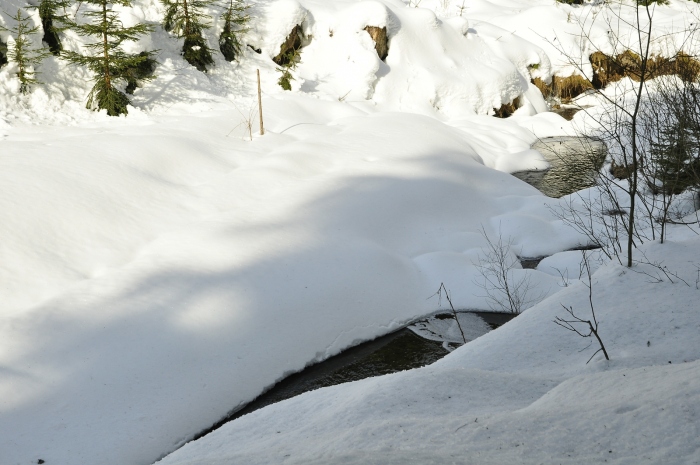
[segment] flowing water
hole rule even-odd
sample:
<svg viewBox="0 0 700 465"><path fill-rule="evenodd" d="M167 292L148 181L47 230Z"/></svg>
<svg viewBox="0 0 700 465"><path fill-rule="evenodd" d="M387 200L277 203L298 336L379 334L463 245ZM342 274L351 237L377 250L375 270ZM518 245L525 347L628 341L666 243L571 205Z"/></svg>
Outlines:
<svg viewBox="0 0 700 465"><path fill-rule="evenodd" d="M549 197L557 198L594 185L597 174L605 159L606 151L606 145L601 141L585 137L561 136L563 137L551 137L542 139L533 144L532 148L539 151L551 165L550 169L524 171L513 173L514 176L532 185Z"/></svg>
<svg viewBox="0 0 700 465"><path fill-rule="evenodd" d="M515 314L484 312L459 312L460 331L452 314L440 314L424 319L395 332L358 345L324 361L308 367L303 370L284 379L241 409L231 413L211 427L197 435L194 439L198 439L228 422L266 406L295 396L314 389L425 366L438 360L463 343L461 332L465 335L467 341L472 340L501 325L513 318Z"/></svg>

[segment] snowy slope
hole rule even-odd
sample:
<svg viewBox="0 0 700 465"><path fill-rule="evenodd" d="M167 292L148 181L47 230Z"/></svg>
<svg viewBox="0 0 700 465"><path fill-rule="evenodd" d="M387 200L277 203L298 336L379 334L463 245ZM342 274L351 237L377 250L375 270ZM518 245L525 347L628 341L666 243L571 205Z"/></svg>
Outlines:
<svg viewBox="0 0 700 465"><path fill-rule="evenodd" d="M482 223L491 230L491 217L503 224L526 225L517 215L540 212L515 238L537 253L556 251L578 243L570 232L555 242L537 240L537 232L560 229L545 214L543 196L505 174L483 167L463 133L427 117L395 114L341 118L330 125L303 125L285 132L271 123L271 133L253 142L227 141L220 113L185 120L189 130L200 130L198 144L182 135L183 123L168 122L128 129L103 127L88 139L82 128L52 139L53 163L44 163L43 147L22 142L37 136L17 131L3 142L16 150L3 157L7 201L38 206L33 210L4 205L6 235L26 249L5 248L7 284L15 284L16 293L7 293L7 312L2 321L3 366L11 368L3 378L2 448L9 464L35 457L62 463L94 461L140 463L154 460L237 405L251 399L284 374L435 310L438 303L426 300L444 280L462 305L483 306L475 297L473 260L483 242L476 231ZM30 169L32 178L53 180L31 186L8 182ZM145 134L161 148L154 154L142 150ZM99 158L88 156L91 146L111 147ZM555 287L553 278L542 273L542 279Z"/></svg>
<svg viewBox="0 0 700 465"><path fill-rule="evenodd" d="M317 390L246 415L178 451L158 463L164 465L245 463L254 464L285 463L296 464L509 463L603 463L624 464L645 461L652 463L694 464L700 462L700 427L698 405L700 398L700 320L697 315L698 289L693 285L665 282L650 284L650 277L639 272L655 273L651 266L632 272L618 265L608 264L593 274L594 302L601 335L612 360L607 363L599 353L588 366L586 361L598 347L552 323L555 316L566 316L560 305L572 306L580 316L588 311L588 288L576 282L497 330L463 346L429 367ZM645 248L650 260L664 260L680 275L690 278L697 272L699 239L687 238L679 241ZM674 231L678 238L686 236L684 231Z"/></svg>
<svg viewBox="0 0 700 465"><path fill-rule="evenodd" d="M198 72L179 57L179 43L159 28L131 50L159 49L157 79L136 91L127 117L114 118L84 109L90 74L50 57L41 67L43 82L27 97L18 96L12 66L0 68L0 296L0 463L145 464L154 462L285 375L438 309L436 300L427 300L443 281L459 307L485 307L474 264L484 243L479 228L514 239L513 254L538 257L579 245L583 240L554 219L545 206L553 201L505 173L547 164L530 146L538 138L571 130L563 119L544 112L544 100L528 82L532 74L548 79L557 56L545 43L523 29L515 37L501 14L524 26L532 15L554 21L563 6L475 2L473 17L409 7L399 1L259 1L251 11L256 18L246 39L264 53L246 48L240 63L227 63L218 55L210 73ZM541 335L522 338L517 349L504 343L500 331L462 352L490 353L499 372L480 386L489 389L505 377L525 386L520 396L505 386L506 409L523 408L579 370L541 370L544 359L532 357L533 376L510 372L506 351L539 351L551 335L534 319ZM294 24L299 22L311 38L296 72L293 92L282 92L271 56ZM156 1L138 1L134 9L122 11L124 23L161 21L163 9ZM385 63L379 60L364 26L387 26L391 49ZM261 69L266 133L261 138L255 129L255 69ZM251 440L249 451L228 451L226 441L216 439L225 454L248 454L277 464L278 449L258 453L262 444ZM544 270L526 272L546 295L559 290L557 276ZM487 116L493 109L522 95L523 107L507 121ZM200 449L187 449L171 460L199 460ZM360 385L358 396L390 381L372 380ZM11 13L22 3L15 0L0 0L0 10ZM82 39L68 33L65 47L79 51ZM565 351L574 342L555 331L556 345ZM438 367L386 379L418 379ZM675 3L666 10L673 20L683 9ZM477 405L495 414L496 403L478 401ZM659 362L655 359L623 366L630 369ZM253 141L249 141L245 121L253 120ZM412 390L409 395L422 395L425 379ZM667 344L662 355L679 353L675 345ZM467 362L456 354L443 364ZM206 37L215 44L219 24ZM692 348L689 332L678 339ZM462 383L458 376L444 386Z"/></svg>

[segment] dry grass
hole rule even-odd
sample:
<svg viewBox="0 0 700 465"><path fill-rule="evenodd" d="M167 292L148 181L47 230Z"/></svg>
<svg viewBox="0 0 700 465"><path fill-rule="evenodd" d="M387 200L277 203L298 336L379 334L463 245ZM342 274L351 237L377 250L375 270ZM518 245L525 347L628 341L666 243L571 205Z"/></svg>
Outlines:
<svg viewBox="0 0 700 465"><path fill-rule="evenodd" d="M613 58L599 51L594 53L589 57L594 73L591 81L579 75L574 75L567 77L553 76L551 83L546 83L540 78L536 78L531 81L541 92L545 99L552 97L559 98L564 104L590 89L601 89L612 83L627 77L639 82L641 74L641 58L629 49ZM646 79L652 79L659 76L668 75L677 75L686 82L694 81L700 78L700 60L683 52L680 52L673 57L652 56L647 60Z"/></svg>
<svg viewBox="0 0 700 465"><path fill-rule="evenodd" d="M573 75L566 77L553 76L553 91L562 101L567 102L588 90L593 88L593 86L589 80L579 75Z"/></svg>
<svg viewBox="0 0 700 465"><path fill-rule="evenodd" d="M565 103L586 91L593 88L591 82L579 75L574 75L566 77L553 76L551 83L547 84L540 78L533 79L532 82L541 92L545 99L552 97L558 98Z"/></svg>
<svg viewBox="0 0 700 465"><path fill-rule="evenodd" d="M597 89L603 88L612 82L616 82L626 77L638 82L642 75L642 58L631 50L627 50L617 56L609 56L599 51L592 54L590 58L594 74L592 82ZM645 79L651 79L665 75L677 75L687 81L696 80L700 74L700 62L695 58L681 51L673 57L669 58L657 55L652 56L646 61Z"/></svg>

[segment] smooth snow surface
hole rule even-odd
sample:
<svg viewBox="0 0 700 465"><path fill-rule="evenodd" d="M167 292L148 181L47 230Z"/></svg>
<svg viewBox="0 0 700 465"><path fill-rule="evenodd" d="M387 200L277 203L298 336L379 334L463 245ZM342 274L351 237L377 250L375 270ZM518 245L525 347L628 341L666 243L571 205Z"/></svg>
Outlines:
<svg viewBox="0 0 700 465"><path fill-rule="evenodd" d="M153 464L290 373L439 310L436 290L444 283L456 308L488 308L476 263L486 243L479 230L512 241L509 257L555 255L535 270L515 269L546 299L509 324L470 343L431 367L312 392L248 415L164 459L163 463L466 463L591 463L604 460L615 463L698 463L698 332L696 276L699 240L686 228L669 231L669 244L649 246L648 254L682 274L690 285L648 282L648 277L611 264L600 265L594 277L602 332L614 360L586 362L594 347L550 322L564 305L587 311L587 289L578 281L580 257L559 252L587 243L547 209L557 203L507 173L548 166L532 145L538 138L573 134L572 124L551 113L530 79L571 72L549 40L555 33L569 48L577 46L568 18L585 21L594 6L574 7L542 1L472 1L461 11L457 1L424 0L418 9L398 0L261 0L250 9L251 23L245 47L239 62L227 63L217 51L215 66L205 74L188 65L179 54L182 43L159 27L127 50L158 49L157 78L136 90L128 116L113 118L84 108L92 75L51 56L40 67L42 84L21 97L14 63L0 68L0 437L0 465ZM273 58L295 24L305 35L292 92L281 91ZM120 8L123 24L162 21L163 6L154 0L137 0L133 9ZM694 4L673 0L669 7L658 7L660 26L680 27ZM387 27L390 52L383 63L365 26ZM266 135L257 134L256 69L261 73ZM0 0L0 25L10 26L20 0ZM517 100L520 106L510 119L493 118L494 109ZM63 38L66 50L84 50L84 39L68 31ZM217 44L221 23L205 33L210 44Z"/></svg>

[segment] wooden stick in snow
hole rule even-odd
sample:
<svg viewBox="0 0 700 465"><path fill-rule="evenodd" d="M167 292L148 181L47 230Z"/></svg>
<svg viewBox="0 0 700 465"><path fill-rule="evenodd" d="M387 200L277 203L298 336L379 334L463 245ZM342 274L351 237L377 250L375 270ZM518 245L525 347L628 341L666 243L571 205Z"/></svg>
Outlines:
<svg viewBox="0 0 700 465"><path fill-rule="evenodd" d="M260 73L258 68L257 73L257 78L258 100L259 109L260 131L260 135L264 135L263 116L262 107L261 88Z"/></svg>

